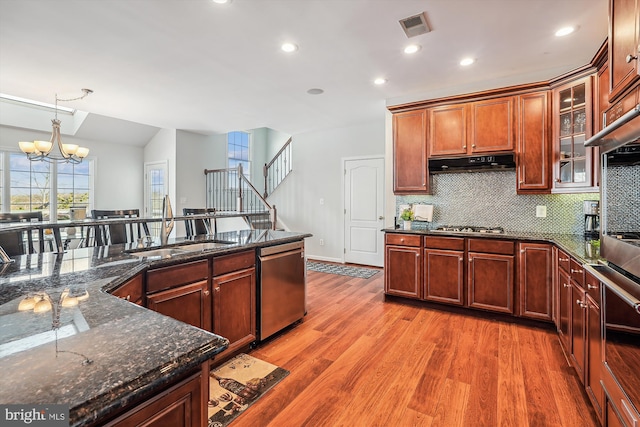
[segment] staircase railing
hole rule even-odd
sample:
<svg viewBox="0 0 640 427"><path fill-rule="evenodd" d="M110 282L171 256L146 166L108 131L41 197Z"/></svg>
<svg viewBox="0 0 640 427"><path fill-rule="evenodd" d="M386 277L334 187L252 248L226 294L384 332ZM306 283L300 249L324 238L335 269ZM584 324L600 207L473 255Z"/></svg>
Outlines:
<svg viewBox="0 0 640 427"><path fill-rule="evenodd" d="M269 214L272 229L275 229L277 216L276 212L276 207L269 204L243 173L242 163L235 168L219 169L204 169L206 181L206 208L215 208L217 212L234 212L252 214Z"/></svg>
<svg viewBox="0 0 640 427"><path fill-rule="evenodd" d="M264 191L263 198L267 198L282 182L292 170L292 166L291 155L292 155L291 146L292 138L289 138L287 141L270 162L264 165L263 169L264 181Z"/></svg>

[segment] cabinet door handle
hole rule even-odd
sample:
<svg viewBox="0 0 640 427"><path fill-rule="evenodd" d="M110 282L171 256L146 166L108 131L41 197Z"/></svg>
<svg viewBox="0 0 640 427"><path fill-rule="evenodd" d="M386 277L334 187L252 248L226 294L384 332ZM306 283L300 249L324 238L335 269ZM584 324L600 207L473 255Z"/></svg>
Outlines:
<svg viewBox="0 0 640 427"><path fill-rule="evenodd" d="M570 260L566 258L559 258L558 260L562 262L567 262Z"/></svg>
<svg viewBox="0 0 640 427"><path fill-rule="evenodd" d="M214 288L215 293L216 292L219 292L220 291L220 287L218 287Z"/></svg>
<svg viewBox="0 0 640 427"><path fill-rule="evenodd" d="M569 288L571 285L564 283L563 284L564 289L565 288Z"/></svg>
<svg viewBox="0 0 640 427"><path fill-rule="evenodd" d="M208 296L210 294L209 290L204 290L203 294L206 296Z"/></svg>
<svg viewBox="0 0 640 427"><path fill-rule="evenodd" d="M582 308L587 308L587 304L582 301L579 298L577 301L576 299L576 304Z"/></svg>
<svg viewBox="0 0 640 427"><path fill-rule="evenodd" d="M589 289L598 289L598 286L588 284L587 287Z"/></svg>
<svg viewBox="0 0 640 427"><path fill-rule="evenodd" d="M574 273L583 273L583 270L581 269L571 269L571 273L573 274Z"/></svg>
<svg viewBox="0 0 640 427"><path fill-rule="evenodd" d="M638 58L638 56L635 56L631 54L630 54L626 56L626 62L629 63L633 60L639 59Z"/></svg>

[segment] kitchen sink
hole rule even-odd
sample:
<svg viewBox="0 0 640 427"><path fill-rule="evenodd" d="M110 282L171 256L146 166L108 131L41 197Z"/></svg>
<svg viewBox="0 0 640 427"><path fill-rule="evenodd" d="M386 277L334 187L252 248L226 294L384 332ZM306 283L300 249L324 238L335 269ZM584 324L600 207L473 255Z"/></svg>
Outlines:
<svg viewBox="0 0 640 427"><path fill-rule="evenodd" d="M160 258L164 259L166 258L170 258L176 255L180 255L188 253L190 251L184 249L176 248L158 248L158 249L130 252L130 255L132 255L143 258Z"/></svg>
<svg viewBox="0 0 640 427"><path fill-rule="evenodd" d="M236 243L232 241L221 241L215 240L217 241L210 241L199 243L192 243L178 246L179 249L186 251L194 251L192 252L200 251L204 251L224 247Z"/></svg>

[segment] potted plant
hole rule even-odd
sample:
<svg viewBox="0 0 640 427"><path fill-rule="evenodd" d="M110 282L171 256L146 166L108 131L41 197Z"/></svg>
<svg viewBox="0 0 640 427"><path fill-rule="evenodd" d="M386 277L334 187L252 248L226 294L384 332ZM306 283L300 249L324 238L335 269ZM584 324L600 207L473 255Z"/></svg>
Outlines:
<svg viewBox="0 0 640 427"><path fill-rule="evenodd" d="M412 222L414 218L414 214L412 210L409 208L403 210L401 214L401 218L403 221L403 229L406 230L410 230L411 228Z"/></svg>

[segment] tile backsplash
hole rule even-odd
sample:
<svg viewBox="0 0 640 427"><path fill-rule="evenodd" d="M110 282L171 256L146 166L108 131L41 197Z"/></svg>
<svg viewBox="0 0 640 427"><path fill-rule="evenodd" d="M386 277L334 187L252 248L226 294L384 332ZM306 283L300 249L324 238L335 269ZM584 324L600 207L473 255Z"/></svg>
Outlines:
<svg viewBox="0 0 640 427"><path fill-rule="evenodd" d="M609 200L608 207L608 231L617 232L640 232L640 165L634 165L632 166L611 166L607 168L607 192Z"/></svg>
<svg viewBox="0 0 640 427"><path fill-rule="evenodd" d="M396 197L396 213L399 206L405 204L434 204L433 222L414 222L413 229L431 229L444 225L466 225L492 227L502 227L507 231L576 234L582 234L584 229L583 200L599 200L599 193L527 195L516 195L516 171L481 172L440 174L432 175L432 195L425 196L413 195ZM536 217L536 206L546 206L547 217L543 218Z"/></svg>

